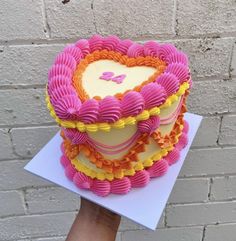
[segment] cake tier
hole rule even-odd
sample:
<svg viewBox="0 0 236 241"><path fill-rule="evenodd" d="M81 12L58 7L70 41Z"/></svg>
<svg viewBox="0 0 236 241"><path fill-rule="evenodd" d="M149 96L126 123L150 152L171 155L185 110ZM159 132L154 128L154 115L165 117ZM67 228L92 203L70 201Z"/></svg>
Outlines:
<svg viewBox="0 0 236 241"><path fill-rule="evenodd" d="M89 168L84 169L83 167L80 171L79 165L74 162L74 159L71 160L68 156L69 153L66 150L67 143L65 139L61 147L62 152L61 163L64 167L66 176L72 181L73 181L78 188L90 190L96 194L100 196L106 196L111 193L114 194L125 194L129 192L133 188L138 188L146 186L149 182L151 178L162 177L168 170L169 166L175 163L179 160L181 150L187 145L188 139L187 135L189 127L188 123L184 120L182 130L177 142L173 146L171 150L167 151L157 160L153 161L151 167L142 167L141 170L137 170L133 173L128 173L128 175L118 178L114 178L114 177L106 179L105 180L104 176L93 177L96 176L95 171L91 172ZM92 173L95 173L91 176L91 175ZM88 172L84 171L87 170Z"/></svg>
<svg viewBox="0 0 236 241"><path fill-rule="evenodd" d="M55 62L49 72L48 78L47 95L47 104L51 114L62 127L69 128L75 128L82 132L86 131L95 132L100 130L104 131L108 131L114 128L121 129L128 125L134 124L139 121L148 119L152 116L158 116L163 108L170 105L177 100L179 96L183 95L191 83L188 65L188 61L186 55L176 49L173 45L167 44L161 45L153 41L149 41L143 45L135 43L129 40L121 40L113 35L103 39L101 36L96 35L88 40L80 40L76 43L68 46L56 57Z"/></svg>

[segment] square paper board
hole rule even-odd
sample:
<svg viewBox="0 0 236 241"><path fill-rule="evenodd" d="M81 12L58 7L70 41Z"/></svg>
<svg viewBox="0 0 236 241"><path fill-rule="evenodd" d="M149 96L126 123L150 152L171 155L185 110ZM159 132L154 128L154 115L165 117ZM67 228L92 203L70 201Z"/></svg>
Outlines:
<svg viewBox="0 0 236 241"><path fill-rule="evenodd" d="M185 113L185 119L189 124L189 135L188 133L189 140L188 144L181 152L180 160L169 168L167 173L163 176L158 178L153 178L146 187L133 189L126 195L117 195L111 194L106 197L100 197L89 191L79 189L69 180L67 178L64 173L64 168L60 163L61 152L60 145L62 140L58 132L41 150L25 167L26 170L44 178L59 185L76 193L85 198L134 221L150 229L155 230L164 208L168 200L168 198L175 183L189 149L202 119L201 116L189 113Z"/></svg>

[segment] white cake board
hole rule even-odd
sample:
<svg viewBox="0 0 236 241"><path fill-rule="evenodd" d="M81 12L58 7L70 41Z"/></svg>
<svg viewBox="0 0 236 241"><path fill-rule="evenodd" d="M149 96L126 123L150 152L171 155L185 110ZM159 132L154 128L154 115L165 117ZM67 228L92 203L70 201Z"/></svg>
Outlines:
<svg viewBox="0 0 236 241"><path fill-rule="evenodd" d="M67 178L64 173L64 168L60 163L61 149L60 151L61 138L58 132L25 167L26 170L44 178L59 185L76 193L85 198L134 221L150 229L155 230L167 202L170 194L190 147L202 119L202 117L194 114L186 113L185 118L189 124L189 135L188 133L189 140L188 144L181 152L180 160L169 168L168 172L163 176L159 178L153 178L146 187L133 189L126 195L114 195L112 194L106 197L100 197L89 191L79 189L69 180Z"/></svg>

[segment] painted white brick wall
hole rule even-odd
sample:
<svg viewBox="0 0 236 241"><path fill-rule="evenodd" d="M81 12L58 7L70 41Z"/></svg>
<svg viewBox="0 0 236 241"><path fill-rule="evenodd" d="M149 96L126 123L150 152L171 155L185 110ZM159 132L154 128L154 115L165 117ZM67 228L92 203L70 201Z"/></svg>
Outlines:
<svg viewBox="0 0 236 241"><path fill-rule="evenodd" d="M236 233L236 112L236 5L234 0L146 0L142 1L136 0L71 0L64 5L61 0L2 0L0 10L0 154L0 241L63 241L80 205L76 195L24 171L23 167L36 152L53 136L57 129L45 106L44 92L48 68L57 52L61 50L66 43L70 43L80 38L85 38L95 33L104 34L116 34L123 38L131 38L141 42L152 39L173 43L189 55L194 85L188 104L190 111L203 115L204 119L160 221L156 232L149 231L127 219L123 219L117 237L117 241L147 241L151 240L174 241L235 241Z"/></svg>

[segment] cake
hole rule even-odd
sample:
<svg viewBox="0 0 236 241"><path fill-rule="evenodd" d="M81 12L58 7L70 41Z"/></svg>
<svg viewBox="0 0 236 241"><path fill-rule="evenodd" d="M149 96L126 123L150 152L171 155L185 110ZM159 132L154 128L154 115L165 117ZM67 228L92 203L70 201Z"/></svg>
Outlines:
<svg viewBox="0 0 236 241"><path fill-rule="evenodd" d="M51 115L60 126L62 140L61 149L62 153L60 161L65 170L65 175L80 189L91 191L100 196L106 196L110 194L127 194L132 188L144 188L154 178L162 177L167 171L169 167L179 159L181 150L185 147L188 141L187 135L189 127L188 123L183 119L186 111L186 101L191 85L191 80L187 56L170 44L161 44L154 41L149 41L143 44L137 43L127 39L122 40L115 36L103 37L99 35L95 35L88 39L80 39L74 44L67 45L62 52L57 55L53 64L49 71L46 92L46 102Z"/></svg>

